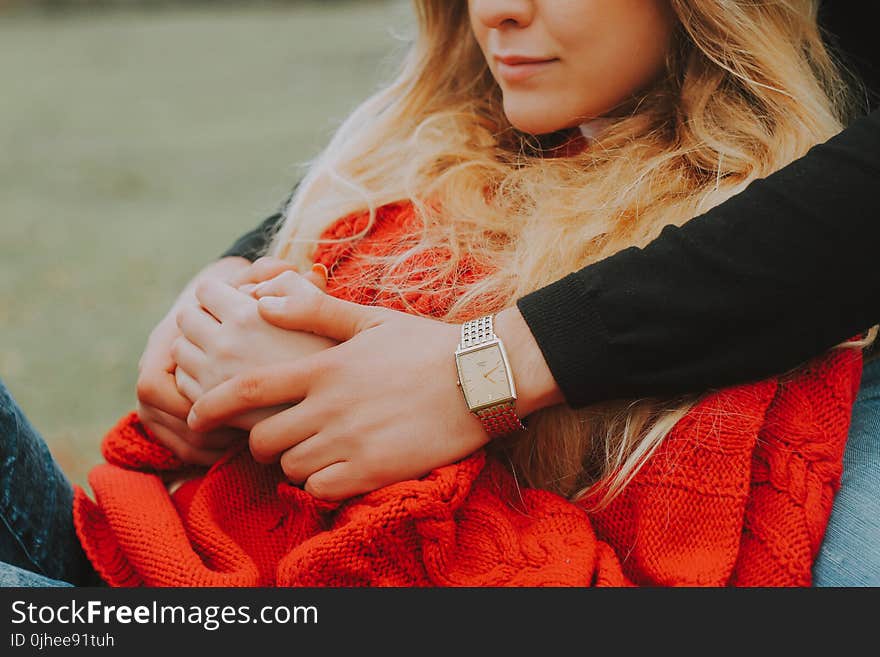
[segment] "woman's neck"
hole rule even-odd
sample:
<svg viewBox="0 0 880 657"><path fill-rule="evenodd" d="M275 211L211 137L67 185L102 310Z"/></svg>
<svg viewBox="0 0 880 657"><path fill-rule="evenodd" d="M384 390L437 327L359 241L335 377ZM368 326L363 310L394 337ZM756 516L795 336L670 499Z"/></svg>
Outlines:
<svg viewBox="0 0 880 657"><path fill-rule="evenodd" d="M586 122L574 127L561 129L552 133L541 135L537 137L539 145L538 150L540 156L552 158L570 156L583 150L590 142L595 141L603 130L613 123L615 119L599 117Z"/></svg>
<svg viewBox="0 0 880 657"><path fill-rule="evenodd" d="M581 124L578 127L583 137L589 141L595 141L600 133L613 123L614 120L610 118L599 117Z"/></svg>

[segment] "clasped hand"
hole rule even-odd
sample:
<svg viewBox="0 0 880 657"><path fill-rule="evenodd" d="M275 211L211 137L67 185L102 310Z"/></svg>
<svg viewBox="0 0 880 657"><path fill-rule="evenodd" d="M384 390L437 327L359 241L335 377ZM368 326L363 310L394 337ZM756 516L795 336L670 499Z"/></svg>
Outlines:
<svg viewBox="0 0 880 657"><path fill-rule="evenodd" d="M324 291L322 281L290 271L285 262L265 258L255 262L249 279L260 279L259 272L278 274L260 283L238 288L215 279L202 283L195 292L202 308L184 307L176 317L181 334L171 350L177 366L175 377L180 391L193 403L187 421L190 431L204 434L226 425L249 430L249 447L256 461L264 463L279 462L286 476L320 499L339 500L422 475L467 456L485 444L489 438L476 417L468 411L458 387L453 355L459 339L460 326L384 308L365 306L335 298Z"/></svg>

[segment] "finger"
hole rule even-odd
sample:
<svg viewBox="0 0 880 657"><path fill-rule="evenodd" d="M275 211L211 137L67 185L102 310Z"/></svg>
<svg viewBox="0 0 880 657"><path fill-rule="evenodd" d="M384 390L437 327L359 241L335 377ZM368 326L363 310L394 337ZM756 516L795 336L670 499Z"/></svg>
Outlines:
<svg viewBox="0 0 880 657"><path fill-rule="evenodd" d="M216 318L195 304L191 304L180 309L177 314L177 324L182 334L195 345L201 348L205 348L215 340L220 328L220 324Z"/></svg>
<svg viewBox="0 0 880 657"><path fill-rule="evenodd" d="M320 364L317 357L326 354L329 349L316 355L295 361L276 364L255 369L227 380L208 391L196 402L190 410L187 422L190 428L195 431L206 431L222 424L228 419L257 408L265 408L287 403L297 403L306 397L309 382Z"/></svg>
<svg viewBox="0 0 880 657"><path fill-rule="evenodd" d="M170 450L179 458L186 463L192 463L200 465L210 465L225 452L225 448L219 449L200 447L187 440L182 436L191 433L186 425L176 418L158 412L139 403L137 409L141 421L160 443ZM183 435L180 431L174 429L182 424ZM234 440L229 440L227 444L231 444Z"/></svg>
<svg viewBox="0 0 880 657"><path fill-rule="evenodd" d="M241 292L250 296L252 296L258 285L254 283L245 284L241 285L236 288Z"/></svg>
<svg viewBox="0 0 880 657"><path fill-rule="evenodd" d="M297 271L297 267L292 263L281 259L268 256L265 256L258 259L249 267L245 270L239 278L231 282L232 285L237 287L244 284L256 284L273 278L284 271Z"/></svg>
<svg viewBox="0 0 880 657"><path fill-rule="evenodd" d="M252 299L227 283L216 279L209 278L201 282L196 289L196 296L202 307L220 322L229 321L239 313L242 306L242 302L253 303Z"/></svg>
<svg viewBox="0 0 880 657"><path fill-rule="evenodd" d="M309 404L305 401L291 408L276 414L257 423L251 430L249 437L249 445L251 453L256 461L262 463L270 463L278 460L279 454L305 441L317 433L320 428L318 419Z"/></svg>
<svg viewBox="0 0 880 657"><path fill-rule="evenodd" d="M322 291L302 276L292 273L285 273L257 288L256 293L260 295L259 310L263 318L274 325L290 330L303 330L344 342L363 330L374 325L386 310L338 299Z"/></svg>
<svg viewBox="0 0 880 657"><path fill-rule="evenodd" d="M150 429L156 437L184 463L203 466L209 466L214 464L225 452L225 450L214 450L198 448L189 443L172 431L160 425Z"/></svg>
<svg viewBox="0 0 880 657"><path fill-rule="evenodd" d="M273 278L256 285L255 292L255 296L258 298L265 296L290 296L296 294L301 291L301 285L306 282L310 284L310 289L319 287L315 283L317 271L313 270L305 275L301 275L295 272L285 271Z"/></svg>
<svg viewBox="0 0 880 657"><path fill-rule="evenodd" d="M321 263L314 263L310 271L305 274L305 278L306 278L324 292L326 292L329 275L329 271L325 265Z"/></svg>
<svg viewBox="0 0 880 657"><path fill-rule="evenodd" d="M155 371L142 373L137 382L136 391L138 402L146 407L155 409L177 419L185 425L185 419L190 411L192 403L178 391L173 369L169 371ZM173 362L171 367L176 368Z"/></svg>
<svg viewBox="0 0 880 657"><path fill-rule="evenodd" d="M178 367L175 372L176 383L179 391L193 403L202 396L203 392L199 383L181 367Z"/></svg>
<svg viewBox="0 0 880 657"><path fill-rule="evenodd" d="M155 371L161 371L172 372L175 366L170 356L170 346L173 340L181 333L176 323L176 315L179 307L176 307L165 316L151 333L144 351L138 363L138 369L139 373Z"/></svg>
<svg viewBox="0 0 880 657"><path fill-rule="evenodd" d="M341 461L330 465L313 474L306 480L304 489L316 498L328 501L339 501L370 490L363 482L358 480L357 474L349 461Z"/></svg>
<svg viewBox="0 0 880 657"><path fill-rule="evenodd" d="M332 464L343 460L339 447L339 442L329 440L322 434L317 434L309 437L282 454L279 463L288 480L299 485L304 483L311 475Z"/></svg>
<svg viewBox="0 0 880 657"><path fill-rule="evenodd" d="M198 376L207 362L207 357L204 351L190 341L185 336L181 336L176 339L172 345L171 352L172 357L177 365L176 370L180 370L181 368L194 377Z"/></svg>
<svg viewBox="0 0 880 657"><path fill-rule="evenodd" d="M316 263L310 271L303 275L311 283L323 291L326 291L328 278L327 268L322 264ZM256 293L261 284L255 283L249 283L238 286L238 290L243 293L254 298L259 299L260 295Z"/></svg>
<svg viewBox="0 0 880 657"><path fill-rule="evenodd" d="M151 418L150 429L152 424L157 424L163 426L171 431L182 440L197 449L214 451L218 450L222 451L235 442L246 437L246 433L230 427L224 427L208 432L199 433L193 432L183 420L154 409L145 409L145 413ZM138 411L143 421L140 407Z"/></svg>
<svg viewBox="0 0 880 657"><path fill-rule="evenodd" d="M256 409L235 417L229 419L225 422L229 426L242 429L249 433L254 426L268 417L286 410L292 406L288 404L262 409Z"/></svg>

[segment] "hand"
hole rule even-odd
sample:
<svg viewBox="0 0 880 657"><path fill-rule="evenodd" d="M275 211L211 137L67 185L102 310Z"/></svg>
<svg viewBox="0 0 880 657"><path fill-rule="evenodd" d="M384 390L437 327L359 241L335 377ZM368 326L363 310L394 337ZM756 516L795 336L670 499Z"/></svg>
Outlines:
<svg viewBox="0 0 880 657"><path fill-rule="evenodd" d="M269 280L286 271L297 271L297 266L287 261L265 255L242 269L234 276L228 279L229 284L249 294L256 284ZM325 268L323 279L326 285L326 270ZM314 278L313 282L318 280Z"/></svg>
<svg viewBox="0 0 880 657"><path fill-rule="evenodd" d="M292 403L297 405L255 425L250 432L250 448L257 462L279 461L287 477L317 497L336 501L400 481L419 477L471 454L489 440L479 420L469 411L458 386L454 355L460 336L460 326L383 308L365 306L333 298L296 273L286 273L257 287L260 314L265 320L288 330L307 330L344 342L296 362L274 363L239 374L198 398L188 419L192 430L207 431L250 409Z"/></svg>
<svg viewBox="0 0 880 657"><path fill-rule="evenodd" d="M254 288L253 284L246 284L237 290L232 285L214 279L203 281L195 290L200 306L190 305L183 307L177 315L177 324L181 334L172 345L171 355L177 366L175 374L178 390L192 402L197 401L204 393L245 370L273 363L295 360L338 344L335 340L307 332L279 328L265 321L258 312L256 299L240 290ZM243 280L257 280L277 270L289 270L290 266L282 261L266 258L256 262ZM249 430L256 422L290 406L289 405L257 410L230 420L229 425ZM327 280L314 270L304 278L323 291Z"/></svg>
<svg viewBox="0 0 880 657"><path fill-rule="evenodd" d="M206 466L216 461L233 441L242 440L247 436L243 432L228 428L223 428L206 433L199 433L191 431L185 421L191 407L191 402L179 393L174 376L176 365L171 356L171 346L179 334L175 319L179 307L198 304L189 285L181 295L173 308L153 330L138 364L137 395L137 412L142 423L159 441L185 463ZM229 278L247 267L246 260L234 258L218 261L202 272L195 280L208 277Z"/></svg>

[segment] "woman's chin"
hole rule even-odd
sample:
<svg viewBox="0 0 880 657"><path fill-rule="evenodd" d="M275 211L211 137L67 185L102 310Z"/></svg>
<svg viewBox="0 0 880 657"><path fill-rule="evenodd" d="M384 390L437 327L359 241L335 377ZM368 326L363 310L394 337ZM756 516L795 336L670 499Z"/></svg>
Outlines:
<svg viewBox="0 0 880 657"><path fill-rule="evenodd" d="M549 134L570 127L573 122L552 116L552 108L530 108L526 110L509 108L505 107L505 113L510 124L521 132L536 135Z"/></svg>
<svg viewBox="0 0 880 657"><path fill-rule="evenodd" d="M569 127L563 123L553 123L545 121L516 121L508 119L512 125L521 132L537 136L550 134Z"/></svg>

